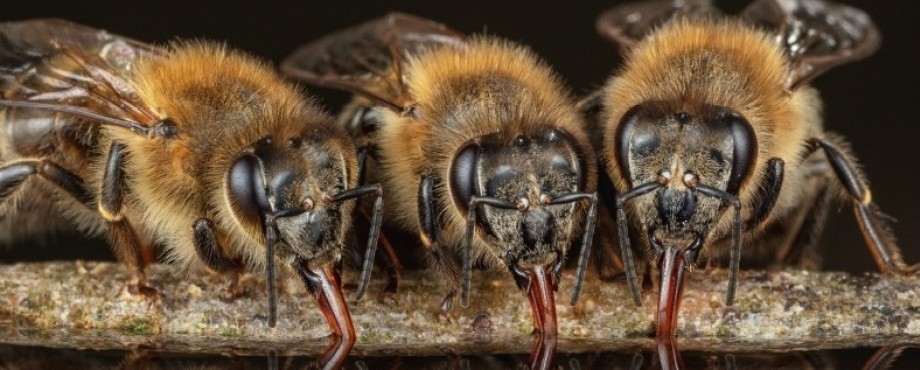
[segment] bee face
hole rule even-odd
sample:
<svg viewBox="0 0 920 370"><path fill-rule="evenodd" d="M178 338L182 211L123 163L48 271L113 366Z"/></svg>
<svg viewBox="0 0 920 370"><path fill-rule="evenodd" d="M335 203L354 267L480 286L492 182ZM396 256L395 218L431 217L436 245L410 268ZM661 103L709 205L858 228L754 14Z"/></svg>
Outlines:
<svg viewBox="0 0 920 370"><path fill-rule="evenodd" d="M488 240L503 247L497 253L506 264L525 268L535 265L548 266L561 261L569 239L575 205L549 205L550 200L564 194L576 192L584 187L586 180L583 157L577 150L572 136L557 127L539 127L527 134L514 135L503 133L490 134L464 146L457 152L450 170L450 189L456 208L466 215L472 196L497 198L515 204L514 208L483 207L479 209L477 222Z"/></svg>
<svg viewBox="0 0 920 370"><path fill-rule="evenodd" d="M662 186L651 194L638 199L632 205L656 250L662 243L692 246L702 243L714 227L727 205L718 199L700 194L697 188L701 185L737 195L742 182L751 177L757 153L757 144L752 127L743 116L729 108L705 105L691 110L681 109L678 105L661 102L647 102L631 108L624 116L615 133L615 159L630 188L642 184L657 183Z"/></svg>
<svg viewBox="0 0 920 370"><path fill-rule="evenodd" d="M228 174L228 191L236 217L244 224L262 225L267 215L284 215L276 219L279 247L277 252L282 259L299 258L311 265L320 265L340 260L344 230L348 228L347 217L342 217L350 207L334 201L334 197L349 186L348 158L342 153L351 153L336 146L327 132L317 131L301 135L276 138L265 138L253 144L234 162Z"/></svg>

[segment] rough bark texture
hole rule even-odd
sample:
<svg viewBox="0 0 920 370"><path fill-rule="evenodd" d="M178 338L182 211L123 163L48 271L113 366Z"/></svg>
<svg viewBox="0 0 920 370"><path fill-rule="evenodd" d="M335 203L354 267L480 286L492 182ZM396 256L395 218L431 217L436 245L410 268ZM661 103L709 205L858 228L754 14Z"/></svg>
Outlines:
<svg viewBox="0 0 920 370"><path fill-rule="evenodd" d="M174 272L163 266L153 266L149 271L150 280L166 297L157 303L125 292L128 272L118 264L89 262L56 262L0 265L0 343L58 347L118 349L146 346L175 351L192 350L217 353L233 348L257 352L269 348L296 353L319 353L325 347L328 329L313 300L297 280L285 279L279 292L279 322L274 330L267 326L267 300L261 276L244 277L245 295L231 302L220 300L228 281L226 277L205 273ZM709 275L696 271L689 273L678 330L682 349L733 349L851 346L910 341L910 337L920 335L920 279L795 271L742 273L735 307L724 307L726 280L724 271ZM404 274L397 303L379 301L383 280L376 277L365 300L352 302L351 309L359 338L355 353L369 355L376 353L441 353L448 347L452 353L525 353L530 347L532 323L525 295L513 287L512 279L506 274L475 272L470 308L454 307L450 321L439 320L433 312L446 290L433 273L409 272ZM651 346L655 305L654 292L645 291L642 307L635 307L628 298L625 283L588 280L578 307L567 305L573 278L566 274L557 297L561 350L579 351ZM345 274L347 294L353 296L354 275Z"/></svg>

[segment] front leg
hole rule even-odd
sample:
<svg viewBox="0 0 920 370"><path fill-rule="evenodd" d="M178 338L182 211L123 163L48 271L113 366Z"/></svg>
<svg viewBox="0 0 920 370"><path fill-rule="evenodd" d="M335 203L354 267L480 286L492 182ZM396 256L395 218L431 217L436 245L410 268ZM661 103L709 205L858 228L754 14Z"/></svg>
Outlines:
<svg viewBox="0 0 920 370"><path fill-rule="evenodd" d="M148 285L144 270L152 261L152 248L141 243L136 231L129 221L124 218L124 211L126 180L126 176L123 170L124 166L124 145L113 141L110 147L104 171L103 179L98 200L98 211L108 223L108 238L111 246L118 259L134 270L132 280L129 284L129 291L135 294L140 294L154 299L160 296L159 292L154 288Z"/></svg>
<svg viewBox="0 0 920 370"><path fill-rule="evenodd" d="M420 237L433 261L435 268L440 274L448 279L449 292L442 301L440 305L438 315L445 317L451 308L459 287L461 274L459 267L450 250L440 242L440 224L438 220L439 213L434 193L434 185L435 179L433 175L425 175L420 181L418 197L419 220L421 233Z"/></svg>
<svg viewBox="0 0 920 370"><path fill-rule="evenodd" d="M230 275L230 283L222 298L229 301L242 296L244 290L239 283L243 270L243 265L241 260L228 257L223 246L219 243L213 228L213 222L206 218L200 218L193 223L194 241L195 249L200 259L212 270L219 273Z"/></svg>
<svg viewBox="0 0 920 370"><path fill-rule="evenodd" d="M881 272L885 273L905 275L914 273L918 266L907 266L902 259L901 253L890 230L877 206L872 201L871 193L866 183L865 177L859 170L853 155L848 152L846 144L837 136L831 135L825 138L809 140L813 150L822 149L827 157L837 178L842 185L854 206L854 211L858 220L863 235Z"/></svg>
<svg viewBox="0 0 920 370"><path fill-rule="evenodd" d="M382 302L391 302L395 304L397 301L396 297L399 285L400 273L402 266L396 252L385 231L382 230L379 234L378 246L381 247L383 253L376 253L375 259L375 263L385 269L387 276L387 283L379 299ZM370 231L372 227L372 216L366 204L363 203L358 205L355 214L355 229L358 240L366 240L370 238Z"/></svg>

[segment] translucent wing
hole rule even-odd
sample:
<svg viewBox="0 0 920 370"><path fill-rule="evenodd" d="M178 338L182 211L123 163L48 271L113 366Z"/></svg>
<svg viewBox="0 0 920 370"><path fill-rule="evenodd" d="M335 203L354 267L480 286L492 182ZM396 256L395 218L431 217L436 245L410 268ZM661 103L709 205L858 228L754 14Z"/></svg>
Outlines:
<svg viewBox="0 0 920 370"><path fill-rule="evenodd" d="M116 124L143 133L146 125L155 120L155 114L141 102L128 80L133 64L139 57L156 55L156 49L136 41L112 35L104 31L57 19L41 19L28 21L0 23L0 106L22 109L31 109L67 114L93 122Z"/></svg>
<svg viewBox="0 0 920 370"><path fill-rule="evenodd" d="M758 0L747 7L742 14L745 19L777 34L777 41L786 51L792 63L791 71L788 81L789 88L794 89L808 82L833 67L864 58L874 53L880 45L880 34L868 15L860 10L844 5L818 0Z"/></svg>
<svg viewBox="0 0 920 370"><path fill-rule="evenodd" d="M329 35L301 47L283 61L281 69L284 73L311 84L344 90L359 94L397 109L405 109L405 87L402 82L402 65L408 56L425 48L443 44L460 45L464 43L465 36L443 25L426 19L399 13L391 13L385 17L367 22Z"/></svg>
<svg viewBox="0 0 920 370"><path fill-rule="evenodd" d="M596 23L597 30L601 36L619 45L621 53L625 54L638 42L660 25L678 16L698 17L719 15L720 11L712 5L711 0L655 0L651 1L628 3L614 7L606 11L599 16Z"/></svg>

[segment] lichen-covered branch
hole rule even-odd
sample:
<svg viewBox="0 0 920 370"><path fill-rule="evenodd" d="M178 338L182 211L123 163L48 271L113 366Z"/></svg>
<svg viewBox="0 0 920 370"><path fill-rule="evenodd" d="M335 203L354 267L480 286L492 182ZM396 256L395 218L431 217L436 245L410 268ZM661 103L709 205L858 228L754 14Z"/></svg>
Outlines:
<svg viewBox="0 0 920 370"><path fill-rule="evenodd" d="M273 330L267 326L267 301L261 276L244 277L245 295L231 302L222 300L228 279L208 273L174 272L163 266L153 266L149 272L150 280L165 296L159 303L130 294L124 289L129 276L120 265L110 263L62 262L7 265L0 267L0 342L49 346L116 349L142 345L164 348L221 351L227 348L270 348L317 354L325 347L328 329L313 300L296 280L285 280L279 293L279 323ZM702 346L713 337L741 349L749 342L758 348L780 347L791 342L824 345L899 341L920 334L920 280L864 274L789 272L743 272L735 307L724 307L725 273L690 272L682 304L678 335L686 342L681 349ZM358 333L357 352L366 354L381 351L412 353L438 353L447 346L454 352L526 352L529 348L532 323L526 299L506 274L476 272L470 308L454 307L450 321L439 320L433 312L446 290L435 275L424 272L405 272L397 302L380 301L375 293L382 290L383 281L376 281L366 298L350 307ZM646 345L653 332L654 303L653 292L646 292L643 307L634 307L622 282L605 283L589 278L579 306L572 308L566 302L572 286L571 275L564 275L557 302L561 350L581 350ZM346 284L354 281L354 275L345 275Z"/></svg>

